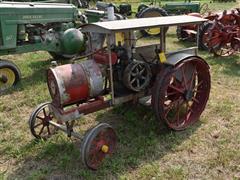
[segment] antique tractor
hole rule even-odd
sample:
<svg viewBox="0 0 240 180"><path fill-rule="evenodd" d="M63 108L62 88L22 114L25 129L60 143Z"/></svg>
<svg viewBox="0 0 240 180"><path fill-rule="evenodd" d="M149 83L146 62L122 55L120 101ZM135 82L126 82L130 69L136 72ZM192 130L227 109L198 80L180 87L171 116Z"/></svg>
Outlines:
<svg viewBox="0 0 240 180"><path fill-rule="evenodd" d="M217 18L213 21L211 26L205 34L206 39L206 43L210 51L211 52L215 54L213 55L220 56L229 56L235 53L239 53L240 51L240 9L236 9L236 11L232 10L230 14L223 15L222 17Z"/></svg>
<svg viewBox="0 0 240 180"><path fill-rule="evenodd" d="M83 52L85 48L83 34L77 29L81 24L86 22L85 16L79 13L79 12L75 6L67 4L58 4L36 3L3 2L0 2L0 55L16 54L37 51L44 50L42 51L47 51L55 58L72 58L77 54ZM0 93L17 83L20 78L20 71L13 63L4 60L0 60Z"/></svg>
<svg viewBox="0 0 240 180"><path fill-rule="evenodd" d="M155 113L160 126L165 125L174 130L184 130L197 121L204 110L209 97L210 89L210 77L209 66L202 58L197 55L197 47L190 48L171 52L166 52L166 34L163 29L173 26L191 24L201 24L205 19L189 16L169 16L167 17L159 17L101 22L83 25L81 31L87 35L88 41L88 52L81 62L63 65L48 69L47 75L47 82L52 101L38 106L32 113L29 120L29 124L32 135L38 139L46 139L51 137L57 130L61 130L67 133L69 137L73 136L82 140L81 147L81 157L84 165L92 169L97 169L107 155L114 153L116 149L117 138L114 130L108 123L101 123L86 132L85 136L83 137L73 129L75 121L87 114L109 107L125 103L138 103L141 98L148 99L146 105L150 105ZM133 32L148 28L160 28L160 43L141 46L136 45L137 41Z"/></svg>
<svg viewBox="0 0 240 180"><path fill-rule="evenodd" d="M221 13L209 13L206 15L202 15L198 13L191 13L187 15L191 16L200 17L207 19L208 21L202 24L199 29L199 44L200 48L204 50L208 50L210 49L208 45L208 33L211 32L212 27L215 21L218 21L218 23L223 25L224 26L238 26L239 21L237 20L240 13L240 10L238 9L234 9L230 11L226 11L226 10ZM177 31L177 36L179 40L195 40L197 32L197 26L193 25L188 25L186 26L178 26Z"/></svg>

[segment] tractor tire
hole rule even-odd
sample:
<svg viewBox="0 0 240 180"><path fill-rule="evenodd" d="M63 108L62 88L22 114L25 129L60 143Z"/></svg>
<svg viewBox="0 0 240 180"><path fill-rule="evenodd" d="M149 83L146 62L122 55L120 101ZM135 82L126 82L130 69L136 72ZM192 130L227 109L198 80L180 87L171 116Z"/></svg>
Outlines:
<svg viewBox="0 0 240 180"><path fill-rule="evenodd" d="M183 27L181 26L177 26L177 28L176 32L178 40L183 41L187 40L189 38L187 33L184 31L183 32Z"/></svg>
<svg viewBox="0 0 240 180"><path fill-rule="evenodd" d="M138 16L136 17L138 18L142 18L155 17L168 16L167 12L163 9L156 7L149 7L147 8L142 8L143 10L139 12ZM156 36L160 34L160 29L158 28L152 28L143 30L140 31L143 36ZM164 33L166 33L168 29L169 28L165 28L164 31Z"/></svg>
<svg viewBox="0 0 240 180"><path fill-rule="evenodd" d="M7 60L0 60L0 94L6 91L8 88L13 87L17 84L18 81L20 80L21 76L20 70L18 68L15 64Z"/></svg>
<svg viewBox="0 0 240 180"><path fill-rule="evenodd" d="M210 21L208 21L204 23L200 26L199 33L199 48L203 50L207 50L209 49L206 43L206 39L204 38L206 38L208 29L212 27L211 26L214 24Z"/></svg>
<svg viewBox="0 0 240 180"><path fill-rule="evenodd" d="M141 12L142 11L147 8L149 8L149 6L144 4L140 4L138 7L136 16L138 17L138 16Z"/></svg>

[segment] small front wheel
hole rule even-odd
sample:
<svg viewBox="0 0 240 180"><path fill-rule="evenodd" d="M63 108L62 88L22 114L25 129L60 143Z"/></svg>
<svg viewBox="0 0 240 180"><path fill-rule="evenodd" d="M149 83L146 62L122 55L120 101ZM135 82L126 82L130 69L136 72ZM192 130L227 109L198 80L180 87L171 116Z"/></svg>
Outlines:
<svg viewBox="0 0 240 180"><path fill-rule="evenodd" d="M84 137L81 147L81 151L82 161L85 166L93 170L97 170L106 156L112 154L115 150L116 148L117 138L116 134L114 130L109 124L105 123L101 123L96 126L87 132L85 136Z"/></svg>
<svg viewBox="0 0 240 180"><path fill-rule="evenodd" d="M49 138L54 134L55 134L57 129L48 122L51 121L54 119L53 115L48 106L50 103L51 102L47 102L42 104L41 104L34 110L30 116L29 123L30 130L33 136L38 139L43 139L45 140Z"/></svg>

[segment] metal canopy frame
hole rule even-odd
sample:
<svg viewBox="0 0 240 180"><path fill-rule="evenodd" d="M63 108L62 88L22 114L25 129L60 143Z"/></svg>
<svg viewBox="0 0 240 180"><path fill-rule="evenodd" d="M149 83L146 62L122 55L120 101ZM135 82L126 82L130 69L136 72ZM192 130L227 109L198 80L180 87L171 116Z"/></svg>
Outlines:
<svg viewBox="0 0 240 180"><path fill-rule="evenodd" d="M161 31L160 32L160 51L165 53L166 51L166 37L165 33L164 28L172 26L184 25L195 24L198 26L197 29L198 35L199 33L199 25L208 20L201 18L192 16L182 15L180 16L172 16L162 17L144 18L137 19L119 20L103 22L99 22L90 24L83 25L81 28L81 31L87 33L98 33L105 34L106 36L107 49L109 58L110 83L111 91L111 105L119 104L120 103L124 102L123 98L115 99L114 93L113 76L112 60L111 53L111 47L112 37L118 32L132 32L135 30L139 30L159 27ZM197 35L197 48L199 43L199 38ZM143 96L139 94L139 93L135 95L136 97ZM132 99L135 96L131 96ZM127 96L126 99L128 99Z"/></svg>

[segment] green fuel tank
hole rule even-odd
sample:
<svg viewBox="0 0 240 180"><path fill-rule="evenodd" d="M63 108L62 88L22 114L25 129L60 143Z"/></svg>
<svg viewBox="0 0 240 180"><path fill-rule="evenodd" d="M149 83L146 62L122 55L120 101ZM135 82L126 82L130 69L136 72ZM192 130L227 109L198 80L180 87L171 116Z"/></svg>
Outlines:
<svg viewBox="0 0 240 180"><path fill-rule="evenodd" d="M70 29L65 30L61 38L62 53L63 52L65 54L75 54L79 52L82 52L85 48L85 43L84 36L78 29L74 28L70 28Z"/></svg>

